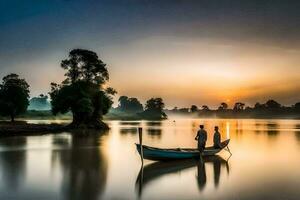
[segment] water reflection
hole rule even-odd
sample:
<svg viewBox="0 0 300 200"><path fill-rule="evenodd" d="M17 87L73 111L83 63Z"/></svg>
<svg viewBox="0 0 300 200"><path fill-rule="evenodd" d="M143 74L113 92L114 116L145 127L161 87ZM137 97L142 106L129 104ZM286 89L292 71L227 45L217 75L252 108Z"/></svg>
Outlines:
<svg viewBox="0 0 300 200"><path fill-rule="evenodd" d="M197 175L196 177L197 181L197 185L200 192L204 190L207 182L206 165L213 164L214 182L215 188L217 188L220 182L221 172L221 166L225 166L227 170L226 170L229 175L229 168L228 161L219 156L210 156L204 158L202 163L200 160L191 159L183 160L178 160L166 162L155 162L150 164L146 166L142 166L136 180L136 191L138 192L138 196L141 197L144 188L151 182L161 179L168 174L179 173L184 170L195 167L197 167Z"/></svg>
<svg viewBox="0 0 300 200"><path fill-rule="evenodd" d="M157 139L161 138L162 132L162 130L160 129L156 129L150 128L148 129L147 130L147 134L152 138L159 138Z"/></svg>
<svg viewBox="0 0 300 200"><path fill-rule="evenodd" d="M151 127L158 126L162 126L162 122L160 121L148 121L147 120L146 125Z"/></svg>
<svg viewBox="0 0 300 200"><path fill-rule="evenodd" d="M6 151L0 153L1 173L2 174L1 178L1 182L5 183L5 188L9 190L16 191L17 191L19 187L24 181L26 173L26 151L22 151L16 150L14 151L10 151L6 152ZM21 147L25 146L27 142L25 137L24 137L16 139L12 138L8 138L4 140L1 140L1 146Z"/></svg>
<svg viewBox="0 0 300 200"><path fill-rule="evenodd" d="M268 122L266 125L266 129L267 129L266 131L269 136L274 136L274 137L278 135L279 133L279 124L275 122Z"/></svg>
<svg viewBox="0 0 300 200"><path fill-rule="evenodd" d="M137 121L121 121L120 124L123 125L137 126L138 126L142 123L141 122Z"/></svg>
<svg viewBox="0 0 300 200"><path fill-rule="evenodd" d="M137 132L137 128L135 127L131 127L133 128L120 128L120 133L125 135L128 134L136 134Z"/></svg>
<svg viewBox="0 0 300 200"><path fill-rule="evenodd" d="M296 124L295 127L295 135L298 142L300 142L300 124Z"/></svg>
<svg viewBox="0 0 300 200"><path fill-rule="evenodd" d="M58 145L70 143L71 148L63 151L57 150L52 150L52 162L58 162L62 167L62 172L64 175L62 186L63 195L65 199L98 199L101 195L105 187L107 174L107 163L106 159L103 155L101 149L98 147L101 143L101 138L103 134L89 132L88 136L86 133L80 134L73 134L71 140L67 140L63 141L62 139L57 140L55 139L53 140L53 144Z"/></svg>

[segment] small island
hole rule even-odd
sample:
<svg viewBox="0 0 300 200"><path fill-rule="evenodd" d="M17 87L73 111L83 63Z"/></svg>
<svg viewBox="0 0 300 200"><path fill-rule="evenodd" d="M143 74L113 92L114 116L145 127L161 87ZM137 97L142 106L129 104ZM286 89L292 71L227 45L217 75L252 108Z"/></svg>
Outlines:
<svg viewBox="0 0 300 200"><path fill-rule="evenodd" d="M61 61L61 67L66 71L64 80L59 84L55 83L51 83L50 100L51 108L51 112L46 110L42 111L26 111L29 105L30 87L26 80L21 78L16 74L10 74L4 77L0 86L0 115L3 119L0 123L0 136L5 136L31 134L37 134L61 132L66 130L89 129L105 130L109 129L108 125L103 121L104 116L108 113L112 106L113 102L113 96L117 93L115 89L107 86L109 75L106 65L98 56L95 52L83 49L75 49L69 52L68 58ZM133 98L126 98L123 96L119 98L120 106L120 112L129 111L139 118L160 120L168 117L163 111L164 105L162 98L152 98L148 100L145 106L145 111L139 101ZM15 121L16 117L32 118L37 117L44 117L49 119L53 116L59 115L71 120L70 124L31 124L24 121ZM41 95L30 100L36 103L47 102L48 95ZM10 122L6 120L10 117Z"/></svg>

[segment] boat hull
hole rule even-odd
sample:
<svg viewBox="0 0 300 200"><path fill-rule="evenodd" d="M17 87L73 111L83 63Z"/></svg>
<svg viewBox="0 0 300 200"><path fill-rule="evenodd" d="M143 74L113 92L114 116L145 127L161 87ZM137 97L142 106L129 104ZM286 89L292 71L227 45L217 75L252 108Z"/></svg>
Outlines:
<svg viewBox="0 0 300 200"><path fill-rule="evenodd" d="M199 158L200 154L198 149L184 148L167 149L157 148L144 145L142 145L143 153L143 157L144 159L155 160L171 160L182 159ZM225 141L221 143L221 148L216 149L212 147L208 147L203 151L202 156L210 156L214 155L218 153L228 145L230 140ZM137 151L141 154L141 148L140 144L136 144Z"/></svg>

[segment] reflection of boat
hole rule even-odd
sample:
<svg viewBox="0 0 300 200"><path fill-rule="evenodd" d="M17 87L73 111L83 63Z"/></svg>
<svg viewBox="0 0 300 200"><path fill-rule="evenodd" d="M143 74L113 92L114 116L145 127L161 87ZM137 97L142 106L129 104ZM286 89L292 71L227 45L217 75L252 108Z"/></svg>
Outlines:
<svg viewBox="0 0 300 200"><path fill-rule="evenodd" d="M165 160L180 159L199 158L199 151L198 149L188 148L179 148L165 149L152 147L144 145L142 145L143 153L143 158L151 160ZM222 142L221 145L222 148L207 147L202 154L204 156L211 156L216 154L220 152L220 151L228 146L230 139L229 139ZM136 144L137 149L140 154L141 154L141 146L140 144Z"/></svg>
<svg viewBox="0 0 300 200"><path fill-rule="evenodd" d="M142 166L136 181L136 188L140 196L144 187L149 183L166 175L180 172L187 169L197 166L198 175L197 178L197 183L200 191L204 188L206 184L206 176L205 163L212 163L214 167L214 181L216 186L219 182L220 176L220 171L221 165L225 165L228 173L229 173L229 166L227 161L221 157L216 155L217 156L207 156L203 158L203 162L200 162L200 160L194 159L189 159L175 160L168 162L155 162L150 164L146 166Z"/></svg>

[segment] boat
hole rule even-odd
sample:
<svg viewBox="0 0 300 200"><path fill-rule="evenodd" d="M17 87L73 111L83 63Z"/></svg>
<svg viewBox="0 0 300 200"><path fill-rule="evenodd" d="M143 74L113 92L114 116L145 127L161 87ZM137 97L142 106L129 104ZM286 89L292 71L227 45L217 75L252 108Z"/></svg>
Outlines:
<svg viewBox="0 0 300 200"><path fill-rule="evenodd" d="M163 148L158 148L145 145L142 145L142 149L140 144L136 144L137 151L138 151L141 156L145 159L157 161L162 161L171 160L182 159L199 158L200 156L199 150L194 148L171 148L167 149ZM211 156L215 155L227 147L231 139L227 139L221 143L221 148L215 148L212 146L205 148L203 152L202 151L202 156ZM141 154L141 148L143 152L142 156Z"/></svg>

